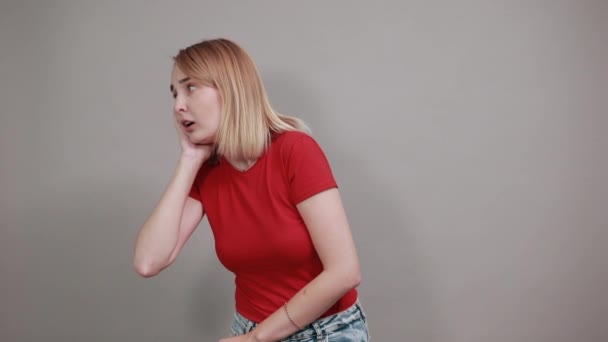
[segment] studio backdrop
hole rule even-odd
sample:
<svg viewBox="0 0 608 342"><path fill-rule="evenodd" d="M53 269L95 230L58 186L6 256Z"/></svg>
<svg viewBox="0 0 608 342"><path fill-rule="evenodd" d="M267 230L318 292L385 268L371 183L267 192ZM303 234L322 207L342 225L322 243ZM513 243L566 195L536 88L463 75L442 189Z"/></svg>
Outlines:
<svg viewBox="0 0 608 342"><path fill-rule="evenodd" d="M360 257L363 279L359 289L374 341L481 342L599 342L608 340L607 213L608 2L604 1L559 0L501 1L132 1L5 0L0 3L0 336L2 342L46 341L215 341L227 335L234 308L232 275L218 263L207 220L203 221L175 263L155 278L142 279L131 268L136 233L159 199L176 166L180 146L172 123L172 99L169 89L172 58L179 49L204 39L226 37L241 44L257 62L272 103L276 110L305 120L328 156L341 191Z"/></svg>

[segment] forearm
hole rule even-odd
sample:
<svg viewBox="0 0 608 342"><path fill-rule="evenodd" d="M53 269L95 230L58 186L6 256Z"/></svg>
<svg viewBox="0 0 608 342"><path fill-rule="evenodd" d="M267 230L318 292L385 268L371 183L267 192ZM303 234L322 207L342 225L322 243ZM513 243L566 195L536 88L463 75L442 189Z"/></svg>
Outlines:
<svg viewBox="0 0 608 342"><path fill-rule="evenodd" d="M134 262L134 266L140 274L148 276L154 275L167 265L169 259L178 242L180 224L185 202L198 171L202 165L202 161L182 157L179 161L174 174L157 205L140 230L136 242Z"/></svg>
<svg viewBox="0 0 608 342"><path fill-rule="evenodd" d="M360 276L357 268L353 268L351 272L325 271L321 273L291 298L286 305L289 313L288 317L284 307L280 308L257 326L253 333L254 341L278 341L286 337L291 335L299 330L295 323L301 328L316 320L349 291L358 285L360 281ZM290 317L295 322L290 322Z"/></svg>

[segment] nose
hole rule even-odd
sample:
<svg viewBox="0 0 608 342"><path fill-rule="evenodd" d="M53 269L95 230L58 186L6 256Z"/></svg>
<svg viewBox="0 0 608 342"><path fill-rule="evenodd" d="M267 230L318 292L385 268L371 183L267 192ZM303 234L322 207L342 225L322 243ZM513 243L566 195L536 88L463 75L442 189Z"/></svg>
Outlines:
<svg viewBox="0 0 608 342"><path fill-rule="evenodd" d="M181 96L178 95L175 99L174 103L174 107L173 109L175 113L181 113L186 112L187 108L184 100Z"/></svg>

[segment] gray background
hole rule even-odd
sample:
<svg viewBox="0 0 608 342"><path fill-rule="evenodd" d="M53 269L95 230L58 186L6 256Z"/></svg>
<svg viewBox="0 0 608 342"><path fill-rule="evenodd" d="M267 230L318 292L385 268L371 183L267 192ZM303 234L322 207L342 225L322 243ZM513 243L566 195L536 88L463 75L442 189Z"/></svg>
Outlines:
<svg viewBox="0 0 608 342"><path fill-rule="evenodd" d="M0 341L214 341L227 334L233 308L233 277L217 263L207 222L203 222L174 265L154 279L141 279L130 269L135 235L159 197L175 167L179 149L171 122L170 57L181 48L205 38L228 37L243 45L258 63L273 104L279 111L300 116L309 123L331 161L341 189L358 246L364 279L360 289L374 341L498 342L529 341L541 342L608 341L607 211L608 1L305 1L12 1L0 4L0 227Z"/></svg>

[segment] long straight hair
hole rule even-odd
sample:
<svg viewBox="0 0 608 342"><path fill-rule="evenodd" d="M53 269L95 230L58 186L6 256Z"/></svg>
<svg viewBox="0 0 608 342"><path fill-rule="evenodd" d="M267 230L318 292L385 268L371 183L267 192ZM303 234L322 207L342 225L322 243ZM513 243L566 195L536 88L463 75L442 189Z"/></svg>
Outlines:
<svg viewBox="0 0 608 342"><path fill-rule="evenodd" d="M254 160L260 157L268 147L271 141L273 133L280 133L292 130L296 130L311 133L303 121L297 118L281 114L273 110L268 100L262 80L254 62L247 52L237 44L229 40L221 38L210 40L205 40L180 50L178 54L173 58L176 66L189 77L202 84L216 88L220 95L222 103L221 123L216 138L216 154L232 159Z"/></svg>

